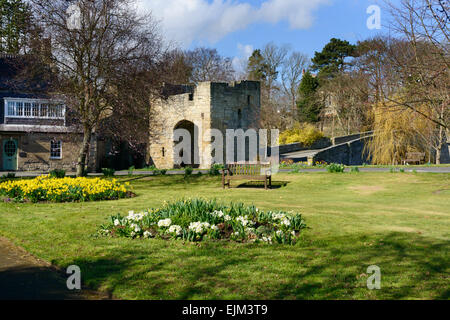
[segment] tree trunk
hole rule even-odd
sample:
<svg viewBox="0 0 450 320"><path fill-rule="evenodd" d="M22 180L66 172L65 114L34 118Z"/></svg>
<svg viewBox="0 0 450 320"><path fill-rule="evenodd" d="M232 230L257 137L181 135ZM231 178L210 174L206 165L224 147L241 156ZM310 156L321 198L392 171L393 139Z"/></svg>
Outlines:
<svg viewBox="0 0 450 320"><path fill-rule="evenodd" d="M80 150L77 163L77 169L76 173L77 177L80 177L84 175L86 168L86 163L89 152L90 143L92 135L92 129L85 126L84 131L83 142L81 147Z"/></svg>
<svg viewBox="0 0 450 320"><path fill-rule="evenodd" d="M440 125L438 139L438 144L436 150L436 163L437 165L441 164L441 159L442 149L445 141L446 144L446 142L444 138L444 127Z"/></svg>

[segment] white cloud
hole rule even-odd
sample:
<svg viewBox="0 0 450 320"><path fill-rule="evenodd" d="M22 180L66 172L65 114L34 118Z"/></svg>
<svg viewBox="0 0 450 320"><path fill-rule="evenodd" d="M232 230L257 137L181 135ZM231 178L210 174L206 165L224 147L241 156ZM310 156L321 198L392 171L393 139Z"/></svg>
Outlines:
<svg viewBox="0 0 450 320"><path fill-rule="evenodd" d="M287 21L292 29L305 29L310 28L314 20L313 12L321 5L328 4L330 0L263 0L260 6L254 6L248 3L231 0L214 0L210 2L206 0L139 0L140 9L150 10L156 18L161 20L163 29L168 40L173 40L184 46L188 46L195 40L204 41L215 43L230 33L241 30L254 23L277 23L283 21Z"/></svg>
<svg viewBox="0 0 450 320"><path fill-rule="evenodd" d="M232 62L234 70L239 74L239 73L243 73L245 71L245 67L249 58L252 54L255 48L251 45L243 45L239 43L237 46L238 50L238 56L234 57Z"/></svg>

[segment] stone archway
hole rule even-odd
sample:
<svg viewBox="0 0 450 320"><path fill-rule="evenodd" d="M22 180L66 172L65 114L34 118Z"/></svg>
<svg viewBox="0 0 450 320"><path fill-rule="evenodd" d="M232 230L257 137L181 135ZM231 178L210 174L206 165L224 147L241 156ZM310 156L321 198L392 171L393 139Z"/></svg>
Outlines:
<svg viewBox="0 0 450 320"><path fill-rule="evenodd" d="M186 150L184 149L180 151L178 150L177 145L185 142L183 141L184 137L179 137L178 139L174 139L174 159L175 167L185 167L190 166L194 168L200 167L200 162L198 142L198 129L196 125L192 122L187 120L180 120L175 126L173 130L182 129L186 130L189 134L190 142L190 150ZM189 159L189 161L182 161L178 164L176 160L177 158L182 159ZM189 152L188 156L184 156L184 152Z"/></svg>

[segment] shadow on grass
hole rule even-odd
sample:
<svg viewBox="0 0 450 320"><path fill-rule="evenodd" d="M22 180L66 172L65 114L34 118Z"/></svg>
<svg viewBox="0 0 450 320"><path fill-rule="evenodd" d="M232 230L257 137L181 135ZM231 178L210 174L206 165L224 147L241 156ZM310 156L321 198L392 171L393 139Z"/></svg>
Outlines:
<svg viewBox="0 0 450 320"><path fill-rule="evenodd" d="M66 284L65 279L57 272L51 268L41 267L15 267L0 271L0 300L51 300L84 299L84 297L78 292L68 290Z"/></svg>
<svg viewBox="0 0 450 320"><path fill-rule="evenodd" d="M262 181L250 181L248 182L242 183L236 186L236 188L247 188L260 189L264 189L264 182ZM278 189L287 186L289 182L285 181L272 181L272 187L271 185L270 189Z"/></svg>
<svg viewBox="0 0 450 320"><path fill-rule="evenodd" d="M105 289L115 295L141 299L403 299L408 298L449 299L446 251L450 248L447 242L435 243L421 237L400 233L381 234L380 239L368 238L363 235L334 239L328 243L302 243L294 246L216 243L203 243L199 245L165 242L161 241L151 250L143 240L135 240L137 245L115 247L114 252L108 251L104 257L100 258L77 259L70 264L80 265L85 283L93 289ZM366 284L368 276L365 272L369 265L379 265L382 273L382 290L368 290Z"/></svg>

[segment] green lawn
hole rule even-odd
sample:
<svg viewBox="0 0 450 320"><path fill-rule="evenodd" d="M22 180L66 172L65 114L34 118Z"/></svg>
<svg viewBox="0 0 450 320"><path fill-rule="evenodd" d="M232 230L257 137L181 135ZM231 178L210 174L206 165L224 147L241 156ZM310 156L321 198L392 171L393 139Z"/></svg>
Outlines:
<svg viewBox="0 0 450 320"><path fill-rule="evenodd" d="M37 256L62 267L74 264L81 267L83 282L92 288L111 292L115 298L128 299L449 299L450 174L377 173L339 174L318 173L278 174L274 180L288 183L282 187L268 191L258 188L236 188L222 191L219 177L192 177L187 181L180 176L144 177L120 178L130 181L138 197L131 199L94 203L48 204L26 204L0 203L0 233ZM98 227L113 213L125 213L159 206L165 201L198 196L255 205L262 209L294 210L303 214L310 229L305 231L300 242L295 246L252 244L221 242L185 243L178 241L113 239L93 237ZM368 290L366 270L369 265L379 265L382 275L381 290Z"/></svg>

